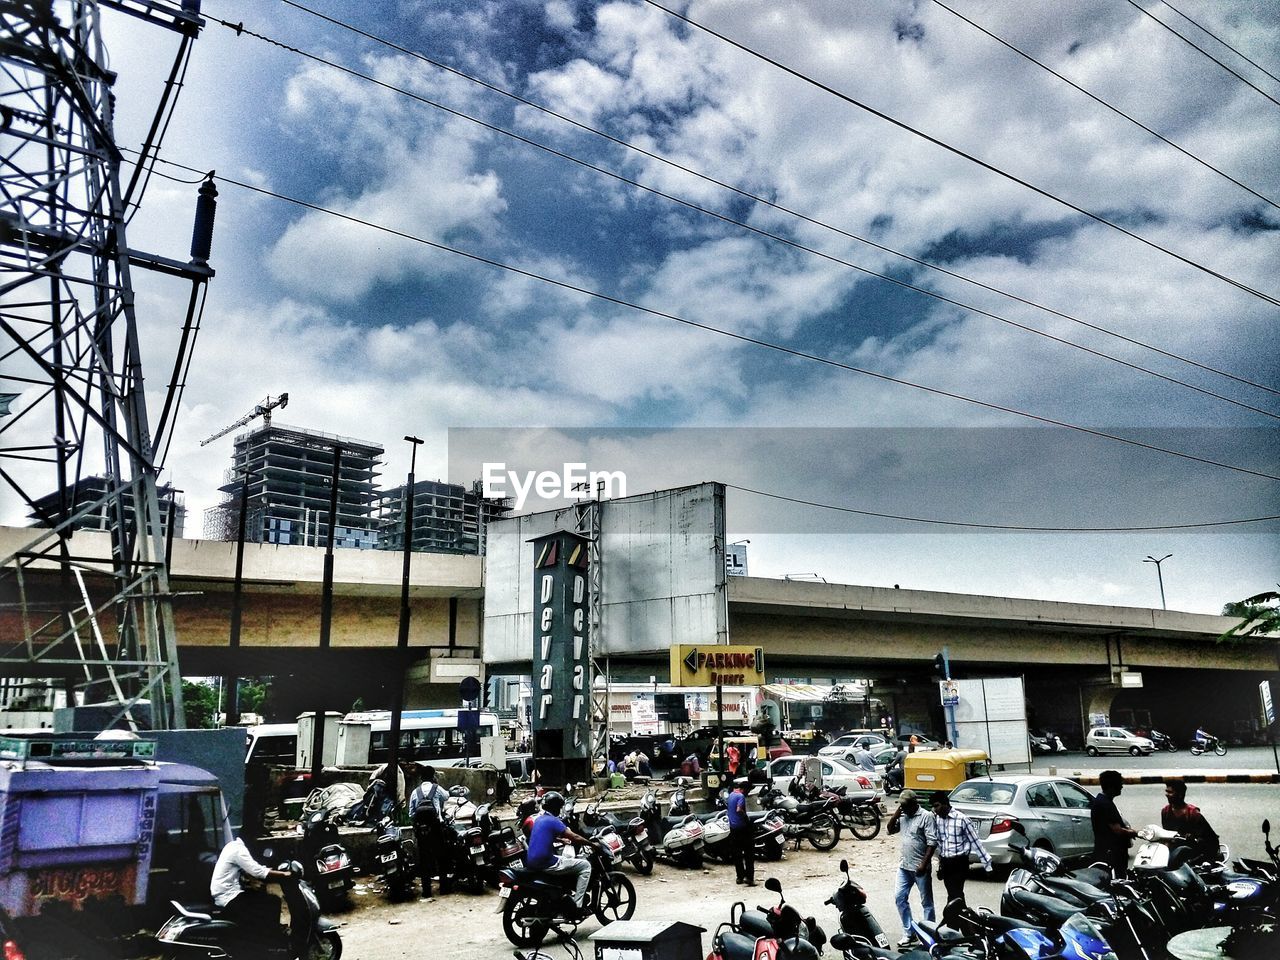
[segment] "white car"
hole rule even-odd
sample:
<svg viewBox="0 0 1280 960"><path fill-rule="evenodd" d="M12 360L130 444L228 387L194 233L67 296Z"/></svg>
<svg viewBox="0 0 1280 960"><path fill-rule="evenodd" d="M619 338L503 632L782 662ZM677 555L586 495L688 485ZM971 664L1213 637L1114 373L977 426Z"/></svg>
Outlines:
<svg viewBox="0 0 1280 960"><path fill-rule="evenodd" d="M1136 756L1153 754L1154 748L1153 740L1140 736L1122 727L1094 727L1088 733L1086 739L1086 753L1091 756L1107 753L1119 754L1126 753Z"/></svg>
<svg viewBox="0 0 1280 960"><path fill-rule="evenodd" d="M879 745L887 743L887 738L879 734L870 733L848 734L839 737L818 751L819 756L828 757L850 757L861 748L868 748L874 750Z"/></svg>
<svg viewBox="0 0 1280 960"><path fill-rule="evenodd" d="M806 762L817 762L820 766L823 786L833 789L843 786L851 797L869 796L879 790L880 778L878 774L860 770L856 767L838 758L828 757L811 757L793 755L769 761L767 770L773 781L773 786L785 793Z"/></svg>

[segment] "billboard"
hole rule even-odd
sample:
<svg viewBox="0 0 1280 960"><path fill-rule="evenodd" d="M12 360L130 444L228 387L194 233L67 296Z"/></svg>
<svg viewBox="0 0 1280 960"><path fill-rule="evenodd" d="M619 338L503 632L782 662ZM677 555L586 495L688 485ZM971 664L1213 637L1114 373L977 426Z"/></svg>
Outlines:
<svg viewBox="0 0 1280 960"><path fill-rule="evenodd" d="M529 645L532 656L534 696L532 719L535 755L548 768L542 771L549 783L567 782L585 776L591 752L589 651L587 641L589 605L588 562L588 540L574 533L559 531L533 541L533 588L536 600L534 623Z"/></svg>
<svg viewBox="0 0 1280 960"><path fill-rule="evenodd" d="M957 733L956 747L984 749L993 764L1031 764L1023 681L1021 677L951 680L957 697L954 710Z"/></svg>
<svg viewBox="0 0 1280 960"><path fill-rule="evenodd" d="M673 643L715 644L727 641L724 546L724 486L715 482L600 502L600 542L601 636L594 639L597 656L643 654L665 655ZM574 530L575 508L570 508L505 518L487 526L482 656L486 663L530 664L535 595L528 573L535 561L532 540L559 530Z"/></svg>
<svg viewBox="0 0 1280 960"><path fill-rule="evenodd" d="M671 684L675 686L738 686L761 685L765 683L763 647L676 644L671 647L670 654Z"/></svg>

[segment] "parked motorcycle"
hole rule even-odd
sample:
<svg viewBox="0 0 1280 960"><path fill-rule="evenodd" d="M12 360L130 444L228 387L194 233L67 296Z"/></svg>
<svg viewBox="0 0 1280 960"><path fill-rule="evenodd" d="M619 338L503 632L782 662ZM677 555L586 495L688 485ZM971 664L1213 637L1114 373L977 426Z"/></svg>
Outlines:
<svg viewBox="0 0 1280 960"><path fill-rule="evenodd" d="M1211 750L1218 756L1224 756L1227 752L1227 744L1217 737L1211 736L1206 738L1196 737L1189 743L1189 751L1195 757Z"/></svg>
<svg viewBox="0 0 1280 960"><path fill-rule="evenodd" d="M873 840L881 831L880 798L878 793L863 794L856 798L848 796L846 787L842 786L832 790L820 788L815 786L796 798L802 801L812 802L826 799L831 805L831 811L839 827L846 828L859 840ZM795 788L797 781L793 780L791 787Z"/></svg>
<svg viewBox="0 0 1280 960"><path fill-rule="evenodd" d="M793 797L788 797L775 787L762 794L761 803L766 809L775 810L781 814L784 822L783 832L785 836L796 841L797 849L801 841L806 840L816 849L826 851L833 849L839 841L839 825L833 813L834 804L828 799L802 802Z"/></svg>
<svg viewBox="0 0 1280 960"><path fill-rule="evenodd" d="M502 825L496 817L492 815L490 804L486 803L477 808L475 819L476 826L481 832L485 853L488 877L492 885L497 885L497 871L522 865L527 851L527 847L521 834L515 827Z"/></svg>
<svg viewBox="0 0 1280 960"><path fill-rule="evenodd" d="M622 841L615 854L619 860L630 863L642 875L649 875L653 869L656 855L644 819L638 816L625 820L602 811L598 801L589 805L582 819L581 832L589 836L605 830L611 830Z"/></svg>
<svg viewBox="0 0 1280 960"><path fill-rule="evenodd" d="M377 873L392 899L402 899L408 896L412 889L416 878L418 859L417 845L408 828L400 828L388 817L384 817L376 829L378 833L375 848L375 861Z"/></svg>
<svg viewBox="0 0 1280 960"><path fill-rule="evenodd" d="M644 820L648 835L652 842L657 857L682 867L698 868L703 865L704 831L701 822L691 815L660 816L655 791L649 790L643 796L640 807L640 816Z"/></svg>
<svg viewBox="0 0 1280 960"><path fill-rule="evenodd" d="M331 908L345 904L354 881L353 865L347 852L340 842L337 828L328 817L325 810L315 810L298 826L302 836L302 861L304 865L304 875L323 906Z"/></svg>
<svg viewBox="0 0 1280 960"><path fill-rule="evenodd" d="M336 926L321 915L320 903L312 889L303 878L304 870L300 863L295 861L278 866L280 870L290 873L290 878L279 882L289 914L288 927L277 927L274 936L269 932L264 939L261 931L247 931L220 918L217 913L194 910L172 901L176 913L162 925L156 936L163 960L235 960L261 957L264 953L285 960L339 960L342 953L342 942Z"/></svg>
<svg viewBox="0 0 1280 960"><path fill-rule="evenodd" d="M730 842L730 831L727 812L728 789L721 789L717 799L717 809L708 813L698 814L693 813L682 790L673 793L670 809L671 815L690 815L695 817L703 824L704 856L721 863L732 863L734 858ZM782 859L785 846L784 821L780 813L773 811L748 811L747 815L753 827L754 857L762 861L774 861Z"/></svg>
<svg viewBox="0 0 1280 960"><path fill-rule="evenodd" d="M591 865L590 880L583 908L576 907L572 899L574 876L518 867L501 870L499 874L500 894L497 911L502 913L504 935L517 947L539 946L550 932L567 939L587 917L593 914L601 924L631 919L636 907L635 887L627 876L613 869L615 859L604 843L594 842L581 852Z"/></svg>
<svg viewBox="0 0 1280 960"><path fill-rule="evenodd" d="M819 956L826 942L826 935L813 917L803 918L796 909L785 901L781 884L775 877L765 880L765 888L779 895L779 904L771 909L761 906L748 910L742 900L732 905L729 921L720 925L713 939L712 951L706 960L813 960Z"/></svg>

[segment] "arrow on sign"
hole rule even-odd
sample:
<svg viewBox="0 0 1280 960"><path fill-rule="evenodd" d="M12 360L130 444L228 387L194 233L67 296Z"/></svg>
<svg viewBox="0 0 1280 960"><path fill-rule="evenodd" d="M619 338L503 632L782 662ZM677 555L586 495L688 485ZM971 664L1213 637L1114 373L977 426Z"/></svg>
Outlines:
<svg viewBox="0 0 1280 960"><path fill-rule="evenodd" d="M683 662L687 669L694 673L697 670L698 656L696 647L691 649L689 653L685 657Z"/></svg>

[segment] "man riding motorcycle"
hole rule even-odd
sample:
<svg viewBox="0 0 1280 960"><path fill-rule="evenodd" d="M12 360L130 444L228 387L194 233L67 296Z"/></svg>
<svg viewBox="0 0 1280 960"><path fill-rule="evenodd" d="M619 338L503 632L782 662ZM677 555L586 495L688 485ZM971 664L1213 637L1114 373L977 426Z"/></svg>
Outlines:
<svg viewBox="0 0 1280 960"><path fill-rule="evenodd" d="M549 792L542 799L542 813L533 820L526 860L526 868L551 873L575 874L575 888L572 895L575 907L581 910L589 887L591 866L587 859L556 855L553 848L558 840L565 840L578 844L588 844L589 840L570 829L559 817L565 802L563 796L556 792Z"/></svg>
<svg viewBox="0 0 1280 960"><path fill-rule="evenodd" d="M243 873L262 881L273 879L289 879L292 874L270 868L256 861L241 838L236 838L226 845L220 853L211 878L210 891L213 902L221 910L221 918L239 924L246 932L272 930L279 924L281 903L278 897L257 889L245 890L240 883Z"/></svg>

